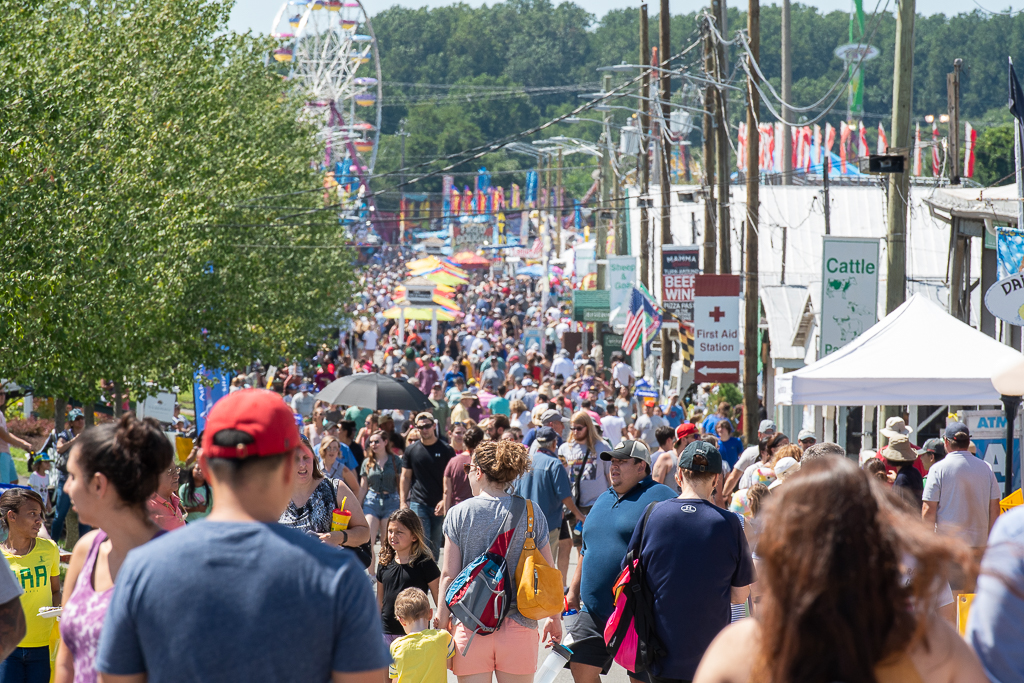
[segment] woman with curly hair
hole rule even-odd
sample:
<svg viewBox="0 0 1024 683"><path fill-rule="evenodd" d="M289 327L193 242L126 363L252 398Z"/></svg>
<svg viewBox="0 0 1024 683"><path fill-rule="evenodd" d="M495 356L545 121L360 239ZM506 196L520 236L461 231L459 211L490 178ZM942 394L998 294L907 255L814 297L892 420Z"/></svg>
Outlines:
<svg viewBox="0 0 1024 683"><path fill-rule="evenodd" d="M530 460L526 447L513 441L484 441L474 452L467 471L474 496L451 509L444 523L445 548L440 590L445 595L450 584L466 566L490 547L518 499L520 510L523 502L510 493L513 483L530 468ZM473 640L472 648L466 649L472 633L459 622L453 631L457 651L453 659L453 671L461 683L487 683L495 672L502 683L532 683L537 664L540 635L537 622L519 614L514 598L511 607L499 630L486 637ZM506 555L507 567L517 567L525 539L527 523L525 513L512 531ZM537 513L534 517L534 531L538 549L550 566L554 566L548 538L548 527L544 515ZM560 616L547 619L542 635L546 641L557 643L562 635ZM438 606L435 628L448 629L451 613L443 600Z"/></svg>

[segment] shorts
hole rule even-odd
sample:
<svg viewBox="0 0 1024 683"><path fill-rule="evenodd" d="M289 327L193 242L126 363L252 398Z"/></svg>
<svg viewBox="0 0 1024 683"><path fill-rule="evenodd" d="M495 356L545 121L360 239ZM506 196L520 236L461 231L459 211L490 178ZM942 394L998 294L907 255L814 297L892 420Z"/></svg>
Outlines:
<svg viewBox="0 0 1024 683"><path fill-rule="evenodd" d="M488 635L474 635L467 653L465 648L473 635L461 623L456 625L454 635L456 651L452 660L452 671L457 676L466 676L497 671L514 675L534 675L537 669L540 638L539 630L525 627L507 616L498 631Z"/></svg>
<svg viewBox="0 0 1024 683"><path fill-rule="evenodd" d="M608 674L615 655L608 648L604 639L603 632L607 620L597 615L581 610L567 630L572 639L570 663L578 663L600 668L603 676ZM645 682L649 681L648 673L627 672L629 677Z"/></svg>
<svg viewBox="0 0 1024 683"><path fill-rule="evenodd" d="M364 515L372 516L380 520L385 520L400 507L400 498L397 492L382 495L372 491L368 491L362 505Z"/></svg>
<svg viewBox="0 0 1024 683"><path fill-rule="evenodd" d="M558 540L562 540L570 538L571 534L568 521L568 518L563 518L563 520L559 532Z"/></svg>

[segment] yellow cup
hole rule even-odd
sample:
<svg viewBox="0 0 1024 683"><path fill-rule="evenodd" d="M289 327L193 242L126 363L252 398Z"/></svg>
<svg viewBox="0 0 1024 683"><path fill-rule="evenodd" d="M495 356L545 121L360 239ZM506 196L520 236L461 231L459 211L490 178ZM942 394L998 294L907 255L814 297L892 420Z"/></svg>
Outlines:
<svg viewBox="0 0 1024 683"><path fill-rule="evenodd" d="M347 530L351 517L351 513L343 510L335 509L332 514L332 518L331 531L338 531Z"/></svg>

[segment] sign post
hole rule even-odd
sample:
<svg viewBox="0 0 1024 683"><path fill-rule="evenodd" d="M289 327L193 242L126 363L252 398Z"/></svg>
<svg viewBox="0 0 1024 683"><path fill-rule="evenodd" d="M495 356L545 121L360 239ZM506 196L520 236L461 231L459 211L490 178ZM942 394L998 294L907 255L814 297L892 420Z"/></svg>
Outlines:
<svg viewBox="0 0 1024 683"><path fill-rule="evenodd" d="M695 383L740 383L740 352L742 344L739 334L739 311L740 275L696 275L693 309L695 337L694 378Z"/></svg>
<svg viewBox="0 0 1024 683"><path fill-rule="evenodd" d="M664 245L662 251L662 301L664 309L670 312L680 321L694 322L694 279L699 272L699 247L691 245L682 246L676 245Z"/></svg>
<svg viewBox="0 0 1024 683"><path fill-rule="evenodd" d="M821 327L819 335L819 358L826 356L848 344L877 322L879 243L877 238L860 238L827 236L823 237L821 317Z"/></svg>

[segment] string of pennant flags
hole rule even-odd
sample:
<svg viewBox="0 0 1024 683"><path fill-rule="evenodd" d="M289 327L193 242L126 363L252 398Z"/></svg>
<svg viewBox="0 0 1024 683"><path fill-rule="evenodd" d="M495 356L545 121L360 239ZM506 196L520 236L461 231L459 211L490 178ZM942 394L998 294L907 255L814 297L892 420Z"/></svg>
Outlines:
<svg viewBox="0 0 1024 683"><path fill-rule="evenodd" d="M833 151L838 136L838 169L841 174L856 172L853 162L858 159L865 159L871 154L865 122L853 123L842 122L838 131L830 124L809 126L791 126L792 169L806 173L820 172L825 164L830 172L834 172ZM782 141L786 130L782 123L763 123L758 125L759 158L758 171L764 173L783 173ZM963 167L962 176L970 178L974 173L977 132L966 122ZM940 152L943 141L937 125L933 121L931 143L931 176L938 177L943 173ZM740 121L738 134L737 171L746 172L746 148L749 137L746 124ZM921 132L919 123L915 133L912 173L921 177L923 149ZM889 148L884 125L878 124L875 154L886 154Z"/></svg>

